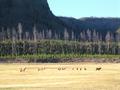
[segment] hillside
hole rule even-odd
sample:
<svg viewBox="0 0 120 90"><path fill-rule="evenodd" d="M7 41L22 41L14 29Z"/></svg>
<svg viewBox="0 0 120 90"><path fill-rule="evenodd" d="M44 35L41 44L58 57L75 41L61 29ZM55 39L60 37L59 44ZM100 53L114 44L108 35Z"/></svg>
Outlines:
<svg viewBox="0 0 120 90"><path fill-rule="evenodd" d="M79 19L64 17L58 17L54 15L53 14L51 11L47 2L47 0L0 0L0 28L5 27L5 28L9 27L10 28L17 27L18 23L21 23L23 26L24 31L29 31L30 33L32 29L35 24L38 30L43 30L49 29L56 30L56 32L63 32L64 28L67 28L71 33L71 30L74 30L75 33L79 35L79 32L85 30L89 29L91 30L95 30L104 34L108 31L115 32L120 28L120 18L92 18L94 17L88 18L83 18Z"/></svg>
<svg viewBox="0 0 120 90"><path fill-rule="evenodd" d="M48 5L47 0L0 0L0 27L8 27L13 28L11 27L17 26L18 23L21 23L23 26L25 31L26 30L30 30L32 29L34 24L36 24L36 26L40 29L55 29L59 28L59 29L63 28L63 24L62 23L58 18L54 16L50 10L49 6Z"/></svg>
<svg viewBox="0 0 120 90"><path fill-rule="evenodd" d="M86 29L95 30L98 32L100 32L104 34L105 33L108 31L115 32L120 28L120 18L96 18L92 17L88 18L82 18L78 19L65 17L59 17L66 25L71 26L71 27L73 30L77 30L76 33L79 29L79 31L88 30Z"/></svg>

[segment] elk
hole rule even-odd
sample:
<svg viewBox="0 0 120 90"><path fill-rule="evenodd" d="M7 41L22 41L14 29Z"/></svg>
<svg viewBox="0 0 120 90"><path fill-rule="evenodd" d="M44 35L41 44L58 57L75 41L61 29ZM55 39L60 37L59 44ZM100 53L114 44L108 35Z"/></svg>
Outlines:
<svg viewBox="0 0 120 90"><path fill-rule="evenodd" d="M84 68L84 70L87 70L87 68Z"/></svg>
<svg viewBox="0 0 120 90"><path fill-rule="evenodd" d="M79 69L82 70L82 68Z"/></svg>
<svg viewBox="0 0 120 90"><path fill-rule="evenodd" d="M58 70L66 70L66 68L58 68Z"/></svg>
<svg viewBox="0 0 120 90"><path fill-rule="evenodd" d="M44 68L38 68L38 72L46 69Z"/></svg>
<svg viewBox="0 0 120 90"><path fill-rule="evenodd" d="M27 68L26 67L24 68L20 68L20 72L25 72Z"/></svg>
<svg viewBox="0 0 120 90"><path fill-rule="evenodd" d="M79 68L76 68L76 70L79 70Z"/></svg>
<svg viewBox="0 0 120 90"><path fill-rule="evenodd" d="M62 70L66 70L66 68L62 68Z"/></svg>
<svg viewBox="0 0 120 90"><path fill-rule="evenodd" d="M97 67L96 70L96 71L100 71L102 68L101 67Z"/></svg>
<svg viewBox="0 0 120 90"><path fill-rule="evenodd" d="M38 72L42 69L38 68Z"/></svg>
<svg viewBox="0 0 120 90"><path fill-rule="evenodd" d="M62 68L58 68L59 72L61 69Z"/></svg>

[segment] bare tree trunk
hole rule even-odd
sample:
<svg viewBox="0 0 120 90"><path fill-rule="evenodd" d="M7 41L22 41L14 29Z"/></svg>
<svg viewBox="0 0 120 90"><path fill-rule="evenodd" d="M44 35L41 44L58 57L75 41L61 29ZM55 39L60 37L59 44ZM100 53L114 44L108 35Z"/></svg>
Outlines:
<svg viewBox="0 0 120 90"><path fill-rule="evenodd" d="M35 25L33 29L33 33L34 45L34 54L37 55L38 54L37 51L37 32L36 27ZM35 62L38 60L35 58L34 61Z"/></svg>
<svg viewBox="0 0 120 90"><path fill-rule="evenodd" d="M20 22L18 25L18 29L19 37L19 41L22 41L22 26Z"/></svg>
<svg viewBox="0 0 120 90"><path fill-rule="evenodd" d="M16 32L14 28L12 30L12 56L16 55L17 54L16 51L16 44L15 46L16 42Z"/></svg>

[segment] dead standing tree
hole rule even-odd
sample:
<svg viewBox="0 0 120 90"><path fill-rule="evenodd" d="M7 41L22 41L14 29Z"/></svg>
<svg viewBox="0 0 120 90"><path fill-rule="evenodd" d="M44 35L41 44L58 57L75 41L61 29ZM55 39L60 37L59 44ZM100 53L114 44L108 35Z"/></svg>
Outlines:
<svg viewBox="0 0 120 90"><path fill-rule="evenodd" d="M16 31L14 27L12 30L12 56L16 55L17 54L16 49L16 37L17 39L16 35Z"/></svg>
<svg viewBox="0 0 120 90"><path fill-rule="evenodd" d="M107 32L105 39L107 44L107 51L106 49L107 53L107 54L111 53L109 51L110 47L110 43L111 37L110 32Z"/></svg>
<svg viewBox="0 0 120 90"><path fill-rule="evenodd" d="M19 37L19 41L22 41L22 26L20 22L18 25L18 29Z"/></svg>
<svg viewBox="0 0 120 90"><path fill-rule="evenodd" d="M37 53L37 30L35 25L34 24L33 31L33 39L34 45L33 54L36 55ZM38 59L34 58L34 62L36 62L36 60Z"/></svg>

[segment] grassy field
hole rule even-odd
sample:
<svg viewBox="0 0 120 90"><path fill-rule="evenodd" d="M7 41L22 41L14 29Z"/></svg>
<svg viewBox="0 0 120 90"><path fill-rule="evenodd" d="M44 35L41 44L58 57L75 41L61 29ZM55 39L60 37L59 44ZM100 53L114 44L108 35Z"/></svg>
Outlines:
<svg viewBox="0 0 120 90"><path fill-rule="evenodd" d="M120 90L120 64L111 64L107 63L102 64L88 63L81 63L67 64L63 64L59 63L61 64L0 64L0 90ZM24 68L25 67L27 68L25 72L20 72L20 68ZM102 70L98 71L96 71L96 67L102 67ZM45 70L38 71L38 68L45 68ZM58 68L65 68L65 70L58 70ZM77 70L77 68L82 68L82 70ZM88 70L83 70L85 68Z"/></svg>

